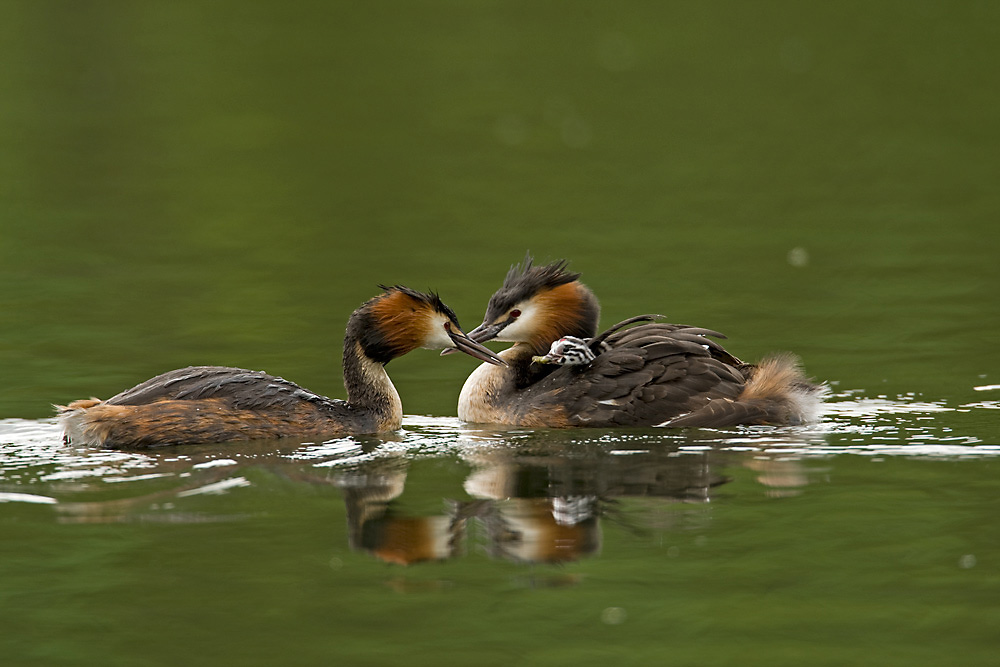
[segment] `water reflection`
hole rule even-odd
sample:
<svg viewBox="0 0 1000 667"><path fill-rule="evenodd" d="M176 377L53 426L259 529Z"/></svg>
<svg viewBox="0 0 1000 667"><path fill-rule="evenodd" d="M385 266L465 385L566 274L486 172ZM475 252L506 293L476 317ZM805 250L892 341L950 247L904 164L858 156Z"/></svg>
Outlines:
<svg viewBox="0 0 1000 667"><path fill-rule="evenodd" d="M196 523L241 521L263 509L251 499L225 511L209 499L279 480L296 485L338 488L345 506L348 546L385 562L406 565L459 558L473 549L495 558L521 563L566 563L599 554L603 540L602 525L609 522L641 535L699 515L666 509L704 506L731 479L723 469L738 464L759 471L759 481L779 495L806 483L798 461L757 458L757 452L719 449L719 433L705 432L679 433L653 429L629 431L496 431L471 428L451 419L408 417L408 428L388 439L351 437L322 443L278 441L167 449L149 453L103 451L62 445L54 422L35 422L35 432L24 423L6 432L23 435L23 442L5 447L5 466L0 477L0 501L51 504L59 523ZM434 482L419 478L415 463L424 458L453 461L458 477L451 493L441 494ZM409 484L437 499L434 511L415 512L403 496ZM46 493L25 493L25 487L44 488ZM781 435L773 431L767 438L772 445Z"/></svg>
<svg viewBox="0 0 1000 667"><path fill-rule="evenodd" d="M403 496L409 471L404 459L374 461L334 475L333 482L344 491L350 546L387 562L405 565L461 557L471 544L479 547L492 557L523 563L564 563L599 554L602 543L602 522L612 522L638 534L665 528L662 518L678 515L660 511L672 506L694 506L708 504L720 487L732 481L722 470L736 463L759 472L757 480L776 496L794 494L808 482L800 461L776 460L712 449L685 452L678 446L642 451L615 449L596 443L582 444L575 438L572 450L565 447L569 435L555 433L547 445L483 446L469 449L462 458L470 466L462 486L468 498L444 497L440 512L423 514L407 511ZM629 502L641 499L641 512L637 515Z"/></svg>

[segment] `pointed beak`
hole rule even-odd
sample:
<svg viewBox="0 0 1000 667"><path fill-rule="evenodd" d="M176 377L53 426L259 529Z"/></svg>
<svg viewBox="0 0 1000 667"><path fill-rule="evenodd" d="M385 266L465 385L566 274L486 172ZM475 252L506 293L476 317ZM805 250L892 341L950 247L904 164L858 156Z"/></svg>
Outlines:
<svg viewBox="0 0 1000 667"><path fill-rule="evenodd" d="M455 351L459 351L469 355L481 361L496 365L507 365L505 361L493 352L474 340L468 335L454 329L449 332L449 336L455 347L444 350L442 355Z"/></svg>
<svg viewBox="0 0 1000 667"><path fill-rule="evenodd" d="M506 325L508 322L489 324L485 322L468 333L468 337L473 340L480 343L494 339Z"/></svg>
<svg viewBox="0 0 1000 667"><path fill-rule="evenodd" d="M490 351L479 344L483 342L488 341L496 337L502 329L504 325L500 324L486 324L485 322L468 333L466 337L468 343L476 346L476 349L486 350L489 355L491 355L489 359L484 359L460 347L456 344L457 349L449 348L442 351L440 355L445 356L460 351L464 352L489 363L497 363L494 359L506 366L506 363Z"/></svg>

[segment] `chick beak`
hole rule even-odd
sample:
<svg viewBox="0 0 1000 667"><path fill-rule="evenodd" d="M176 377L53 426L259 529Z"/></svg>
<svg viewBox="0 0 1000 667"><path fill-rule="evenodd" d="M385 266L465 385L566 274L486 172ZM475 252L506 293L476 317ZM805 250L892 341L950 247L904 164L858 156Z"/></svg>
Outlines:
<svg viewBox="0 0 1000 667"><path fill-rule="evenodd" d="M507 365L505 361L493 352L474 340L469 336L453 328L449 330L448 334L455 347L446 349L441 353L444 355L455 351L459 351L467 354L481 361L496 365Z"/></svg>

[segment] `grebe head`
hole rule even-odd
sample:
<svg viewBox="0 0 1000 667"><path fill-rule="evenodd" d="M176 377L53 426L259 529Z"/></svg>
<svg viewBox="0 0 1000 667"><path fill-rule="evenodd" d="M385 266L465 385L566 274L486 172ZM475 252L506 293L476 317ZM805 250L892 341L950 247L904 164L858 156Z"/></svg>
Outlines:
<svg viewBox="0 0 1000 667"><path fill-rule="evenodd" d="M566 366L571 365L585 365L591 363L597 357L586 341L574 336L565 336L553 342L548 353L543 356L535 356L531 359L534 363L551 364Z"/></svg>
<svg viewBox="0 0 1000 667"><path fill-rule="evenodd" d="M423 293L400 285L390 286L379 285L385 292L369 300L357 310L348 325L348 335L356 336L364 354L371 359L382 364L417 348L436 349L452 349L463 352L479 360L498 365L506 363L494 353L469 337L463 332L453 311L435 293Z"/></svg>
<svg viewBox="0 0 1000 667"><path fill-rule="evenodd" d="M547 349L551 342L563 336L592 337L596 333L600 309L598 301L592 292L579 281L580 274L566 271L567 261L561 260L542 266L533 266L530 254L521 265L512 266L501 287L491 298L482 324L469 333L470 338L479 342L491 340L529 344L539 351Z"/></svg>

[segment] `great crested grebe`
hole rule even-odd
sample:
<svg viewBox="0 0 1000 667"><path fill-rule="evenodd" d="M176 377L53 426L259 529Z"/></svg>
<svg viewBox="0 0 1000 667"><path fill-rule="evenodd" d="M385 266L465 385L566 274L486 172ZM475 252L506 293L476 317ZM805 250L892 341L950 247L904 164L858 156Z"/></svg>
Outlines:
<svg viewBox="0 0 1000 667"><path fill-rule="evenodd" d="M807 379L792 355L775 355L754 366L741 361L712 339L726 337L708 329L656 322L661 316L643 315L623 321L596 337L599 306L596 297L561 260L545 266L533 266L529 255L523 265L512 266L499 290L491 297L483 323L468 334L477 343L492 340L516 343L500 353L507 366L479 366L468 378L459 396L458 415L464 421L537 427L695 426L717 427L741 424L799 424L818 418L826 388Z"/></svg>
<svg viewBox="0 0 1000 667"><path fill-rule="evenodd" d="M330 437L343 434L370 434L394 430L402 424L402 401L383 367L391 360L417 348L454 349L491 364L503 364L499 357L463 333L452 310L437 297L399 286L379 286L385 291L361 305L349 318L344 339L343 371L348 400L331 399L308 391L293 383L258 371L212 366L192 367L166 372L104 401L92 398L58 406L66 442L113 448L133 448L290 437Z"/></svg>

